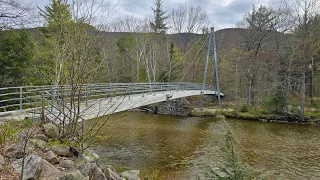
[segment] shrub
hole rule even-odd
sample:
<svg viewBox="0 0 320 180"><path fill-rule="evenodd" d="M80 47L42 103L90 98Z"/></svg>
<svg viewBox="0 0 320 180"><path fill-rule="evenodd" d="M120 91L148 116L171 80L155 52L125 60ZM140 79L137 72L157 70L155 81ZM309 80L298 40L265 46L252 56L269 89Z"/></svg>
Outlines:
<svg viewBox="0 0 320 180"><path fill-rule="evenodd" d="M254 173L251 168L240 160L240 158L239 154L236 149L236 140L229 126L228 128L224 138L224 143L221 147L222 153L223 153L224 165L214 169L210 169L207 173L206 176L212 179L223 180L227 180L231 179L238 180L243 180L254 179L255 174Z"/></svg>
<svg viewBox="0 0 320 180"><path fill-rule="evenodd" d="M240 107L240 112L243 112L244 113L249 111L247 106L248 105L244 104Z"/></svg>
<svg viewBox="0 0 320 180"><path fill-rule="evenodd" d="M287 100L285 95L283 91L281 90L276 90L275 92L270 99L266 102L267 110L272 113L281 114L283 114L287 104L286 102Z"/></svg>

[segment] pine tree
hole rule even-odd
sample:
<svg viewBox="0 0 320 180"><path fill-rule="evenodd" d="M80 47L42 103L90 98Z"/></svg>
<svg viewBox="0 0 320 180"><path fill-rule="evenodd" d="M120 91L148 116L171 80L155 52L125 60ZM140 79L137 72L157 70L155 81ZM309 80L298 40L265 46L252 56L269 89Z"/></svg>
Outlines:
<svg viewBox="0 0 320 180"><path fill-rule="evenodd" d="M153 7L152 9L154 13L154 22L150 22L150 26L152 30L156 33L165 33L168 28L166 25L165 20L169 17L165 16L166 11L162 11L164 10L162 8L163 4L162 0L156 0L155 3L156 8L154 9Z"/></svg>

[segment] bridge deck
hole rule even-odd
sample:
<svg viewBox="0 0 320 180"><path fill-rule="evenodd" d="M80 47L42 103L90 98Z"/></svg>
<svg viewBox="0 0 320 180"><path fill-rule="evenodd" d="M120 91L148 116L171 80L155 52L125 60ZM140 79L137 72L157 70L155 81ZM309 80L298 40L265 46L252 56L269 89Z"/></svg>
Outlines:
<svg viewBox="0 0 320 180"><path fill-rule="evenodd" d="M143 96L140 94L135 94L130 96L121 96L113 97L112 99L108 98L103 99L95 100L89 103L88 106L81 106L81 112L80 116L85 119L89 119L119 112L143 106L160 102L166 101L168 96L170 97L169 100L185 97L199 95L201 93L197 90L187 90L185 91L175 91L177 92L172 91L156 92L151 94L147 94ZM214 91L205 90L203 94L210 95L216 95L218 92Z"/></svg>
<svg viewBox="0 0 320 180"><path fill-rule="evenodd" d="M168 96L170 97L169 100L181 98L191 96L200 95L200 90L180 90L178 91L167 91L157 92L141 95L143 94L133 94L129 96L118 96L110 98L94 99L96 100L89 101L87 105L83 103L80 108L80 116L86 120L95 118L115 113L120 112L139 107L160 102L166 101ZM32 113L33 109L24 109L26 110L21 110L5 112L0 112L0 116L2 120L22 120L28 117L34 117L34 114ZM205 90L202 94L209 95L217 95L216 91ZM56 110L52 110L57 117L60 113ZM54 115L48 115L53 119L55 118ZM222 92L220 96L225 96Z"/></svg>

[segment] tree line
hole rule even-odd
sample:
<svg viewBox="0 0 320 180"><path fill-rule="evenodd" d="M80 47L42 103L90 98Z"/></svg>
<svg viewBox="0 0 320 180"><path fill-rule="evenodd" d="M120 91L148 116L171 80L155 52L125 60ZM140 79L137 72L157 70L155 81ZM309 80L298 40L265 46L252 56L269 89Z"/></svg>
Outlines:
<svg viewBox="0 0 320 180"><path fill-rule="evenodd" d="M74 92L81 92L81 84L104 82L160 82L179 81L200 83L202 82L209 29L212 23L202 7L190 5L181 5L169 12L163 9L163 0L156 0L150 11L153 15L140 18L129 16L112 17L116 12L113 1L103 1L99 4L95 1L53 0L43 8L39 8L39 14L44 23L43 27L34 29L20 28L23 21L26 27L31 26L34 15L32 9L22 1L5 0L1 2L0 24L0 68L0 87L28 85L57 85L69 84L74 88ZM221 86L227 97L237 105L245 104L249 106L258 107L264 105L270 105L273 112L279 113L287 112L292 99L298 99L301 119L304 119L304 111L306 102L316 105L315 101L319 95L320 80L318 63L319 57L319 39L320 25L319 4L317 0L283 0L278 7L266 6L253 6L250 12L245 13L242 21L236 24L234 28L222 29L216 32L217 37L218 57L221 79ZM210 83L215 84L213 62L211 62L208 77ZM17 12L22 12L29 15L23 15ZM106 23L106 19L113 19ZM101 14L108 16L103 18Z"/></svg>

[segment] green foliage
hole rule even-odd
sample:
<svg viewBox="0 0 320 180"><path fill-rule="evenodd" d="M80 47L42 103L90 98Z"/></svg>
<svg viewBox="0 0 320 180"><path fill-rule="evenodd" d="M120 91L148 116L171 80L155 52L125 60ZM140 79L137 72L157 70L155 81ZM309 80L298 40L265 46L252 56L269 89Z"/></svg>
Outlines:
<svg viewBox="0 0 320 180"><path fill-rule="evenodd" d="M32 124L32 121L30 120L26 120L24 121L18 121L20 122L10 121L5 123L1 125L0 126L0 147L3 147L7 142L11 142L16 140L15 137L15 135L22 131L24 129L26 129L31 128Z"/></svg>
<svg viewBox="0 0 320 180"><path fill-rule="evenodd" d="M160 75L157 81L158 82L169 82L168 72L167 71L163 71Z"/></svg>
<svg viewBox="0 0 320 180"><path fill-rule="evenodd" d="M135 36L132 34L130 34L126 36L122 36L117 42L117 46L119 50L120 53L122 54L126 54L126 53L131 51L135 46L137 42L136 41Z"/></svg>
<svg viewBox="0 0 320 180"><path fill-rule="evenodd" d="M154 9L153 7L152 9L154 13L154 22L150 22L150 26L155 33L165 33L168 28L165 22L165 20L169 17L165 16L166 11L163 11L162 6L163 8L163 4L162 0L156 0L155 2L156 8Z"/></svg>
<svg viewBox="0 0 320 180"><path fill-rule="evenodd" d="M181 75L182 68L181 66L183 62L183 58L180 53L178 48L175 48L173 42L171 42L170 45L170 52L169 50L170 56L169 63L170 67L168 67L170 72L169 73L168 81L171 81L179 77L180 73Z"/></svg>
<svg viewBox="0 0 320 180"><path fill-rule="evenodd" d="M258 30L260 31L275 30L272 28L276 28L274 26L276 23L277 19L277 15L275 11L274 10L263 5L256 9L254 6L251 13L249 13L245 19L246 20L248 24L250 29Z"/></svg>
<svg viewBox="0 0 320 180"><path fill-rule="evenodd" d="M28 33L24 30L10 30L8 31L0 31L0 87L17 86L24 85L24 81L23 81L26 77L26 70L31 62L33 58L33 44L30 38Z"/></svg>
<svg viewBox="0 0 320 180"><path fill-rule="evenodd" d="M240 108L240 112L244 113L249 111L249 110L246 104L243 104Z"/></svg>
<svg viewBox="0 0 320 180"><path fill-rule="evenodd" d="M51 0L51 4L44 7L44 9L40 9L40 14L45 20L47 24L47 28L51 31L57 32L60 31L66 27L66 23L67 24L71 22L71 12L69 6L65 0Z"/></svg>
<svg viewBox="0 0 320 180"><path fill-rule="evenodd" d="M273 95L272 95L271 99L266 102L266 105L267 109L270 113L283 114L286 106L287 104L286 102L287 100L285 95L284 92L278 89L278 91L277 89Z"/></svg>
<svg viewBox="0 0 320 180"><path fill-rule="evenodd" d="M224 143L221 147L221 149L223 153L224 165L216 169L209 169L211 170L207 172L207 177L218 180L244 180L253 179L253 174L247 165L243 163L240 159L239 153L236 150L236 140L229 126L228 128L224 138Z"/></svg>
<svg viewBox="0 0 320 180"><path fill-rule="evenodd" d="M147 73L145 68L144 67L140 67L139 72L139 77L138 82L146 82L147 80Z"/></svg>

